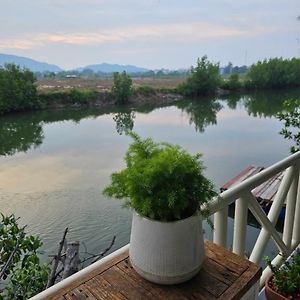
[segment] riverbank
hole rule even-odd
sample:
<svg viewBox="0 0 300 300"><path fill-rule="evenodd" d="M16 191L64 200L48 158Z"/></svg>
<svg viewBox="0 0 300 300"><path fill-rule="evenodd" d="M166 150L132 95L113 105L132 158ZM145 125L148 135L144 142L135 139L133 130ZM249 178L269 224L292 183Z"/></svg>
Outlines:
<svg viewBox="0 0 300 300"><path fill-rule="evenodd" d="M72 90L67 92L58 92L42 94L39 94L39 97L42 109L53 109L76 108L111 108L116 106L120 106L112 96L110 92L104 91L105 92L92 91L88 91ZM148 94L146 94L135 92L130 97L127 103L121 106L128 107L135 106L133 107L144 106L145 104L154 105L158 105L169 104L183 99L183 96L178 94L172 93L164 93L155 91Z"/></svg>

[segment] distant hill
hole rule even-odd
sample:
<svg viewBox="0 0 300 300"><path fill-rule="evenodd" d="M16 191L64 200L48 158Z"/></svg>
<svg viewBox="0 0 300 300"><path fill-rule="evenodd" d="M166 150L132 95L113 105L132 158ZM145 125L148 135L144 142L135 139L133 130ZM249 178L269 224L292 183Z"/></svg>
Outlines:
<svg viewBox="0 0 300 300"><path fill-rule="evenodd" d="M0 66L4 66L4 64L8 63L12 63L22 66L20 67L25 67L29 69L33 72L43 72L47 71L52 72L58 72L63 71L61 68L56 65L50 64L44 62L40 62L29 58L12 55L2 54L0 54Z"/></svg>
<svg viewBox="0 0 300 300"><path fill-rule="evenodd" d="M82 71L85 69L89 69L96 73L98 72L105 73L121 72L126 71L126 73L143 73L149 71L148 69L134 66L132 65L125 65L111 64L103 63L101 64L97 64L85 66L86 67L76 69L76 70L81 72Z"/></svg>

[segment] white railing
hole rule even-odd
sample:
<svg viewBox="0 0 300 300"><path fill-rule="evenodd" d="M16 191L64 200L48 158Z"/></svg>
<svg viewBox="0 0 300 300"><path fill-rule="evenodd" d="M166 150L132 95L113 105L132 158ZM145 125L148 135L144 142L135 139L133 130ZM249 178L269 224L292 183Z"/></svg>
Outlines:
<svg viewBox="0 0 300 300"><path fill-rule="evenodd" d="M299 180L300 158L300 152L297 152L244 181L228 190L218 195L212 202L209 207L211 214L214 214L214 232L213 241L220 246L226 247L227 243L227 230L228 206L235 201L234 232L233 230L232 252L244 257L245 253L248 207L262 228L250 256L249 260L260 265L268 242L272 238L275 242L278 248L278 255L274 258L273 263L277 265L282 264L283 256L287 256L300 244L300 187ZM280 172L285 170L285 174L277 192L268 215L266 215L251 191L258 186ZM286 200L286 211L282 238L275 228L281 209ZM261 286L271 272L268 267L263 272L261 279Z"/></svg>

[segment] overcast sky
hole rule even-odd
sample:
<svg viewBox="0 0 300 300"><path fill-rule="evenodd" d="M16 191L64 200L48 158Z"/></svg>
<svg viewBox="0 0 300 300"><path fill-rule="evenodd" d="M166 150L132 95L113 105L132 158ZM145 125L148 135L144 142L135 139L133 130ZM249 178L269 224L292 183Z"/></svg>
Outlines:
<svg viewBox="0 0 300 300"><path fill-rule="evenodd" d="M300 14L300 0L153 0L0 0L0 53L19 55L55 64L67 69L103 62L122 64L130 64L150 68L185 68L195 64L196 59L206 54L209 60L226 64L230 61L235 65L250 64L262 59L281 56L285 58L300 56L300 22L297 18Z"/></svg>

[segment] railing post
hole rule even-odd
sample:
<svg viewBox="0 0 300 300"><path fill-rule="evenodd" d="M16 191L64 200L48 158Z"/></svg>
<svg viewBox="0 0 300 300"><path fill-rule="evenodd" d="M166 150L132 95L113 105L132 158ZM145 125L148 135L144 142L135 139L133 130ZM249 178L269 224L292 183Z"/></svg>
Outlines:
<svg viewBox="0 0 300 300"><path fill-rule="evenodd" d="M236 199L235 206L234 229L233 242L233 252L240 256L244 256L245 252L246 233L247 225L248 206L247 197L248 196L244 195L242 197L237 200Z"/></svg>
<svg viewBox="0 0 300 300"><path fill-rule="evenodd" d="M214 228L213 241L218 245L226 248L227 244L227 226L228 210L228 206L226 206L226 207L218 211L214 214Z"/></svg>
<svg viewBox="0 0 300 300"><path fill-rule="evenodd" d="M295 212L297 199L297 195L299 176L299 169L296 169L292 184L288 193L286 205L285 218L284 223L283 240L287 247L291 250L292 237L293 233L293 228L295 217Z"/></svg>
<svg viewBox="0 0 300 300"><path fill-rule="evenodd" d="M300 182L300 177L298 176L298 189L296 199L295 217L294 220L293 233L292 237L293 241L293 246L297 246L300 242L300 187L299 180ZM300 167L298 163L297 168L297 170L299 176L299 169Z"/></svg>
<svg viewBox="0 0 300 300"><path fill-rule="evenodd" d="M295 173L295 168L292 166L288 168L280 185L274 200L268 215L268 217L273 226L276 225L281 208L286 197ZM268 242L270 237L270 233L264 226L261 230L251 254L250 259L252 262L259 263L262 258L264 250Z"/></svg>

